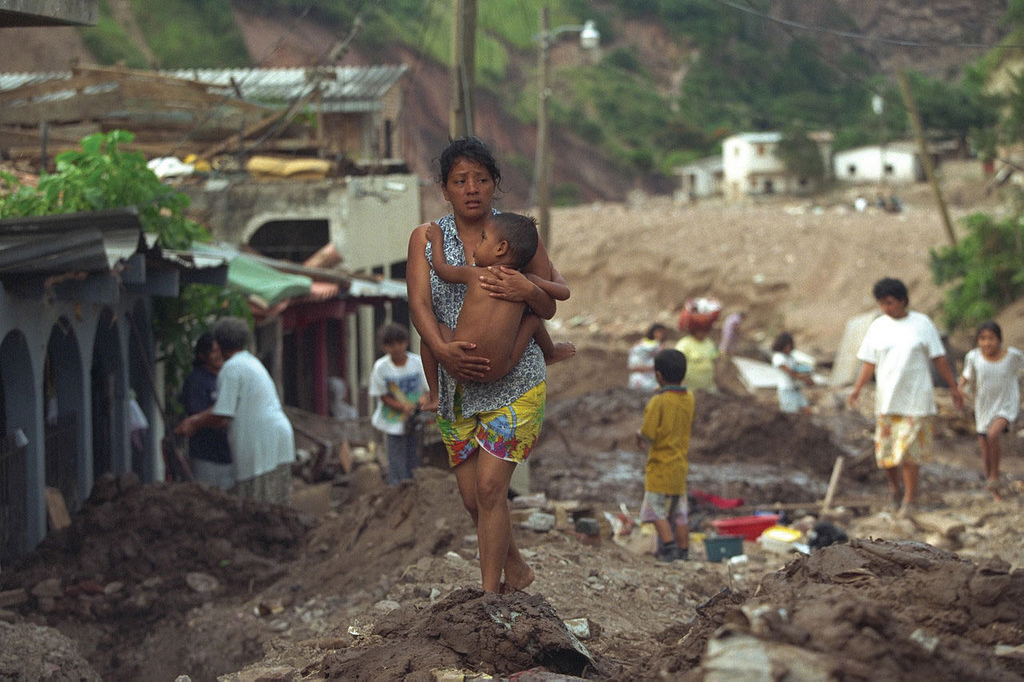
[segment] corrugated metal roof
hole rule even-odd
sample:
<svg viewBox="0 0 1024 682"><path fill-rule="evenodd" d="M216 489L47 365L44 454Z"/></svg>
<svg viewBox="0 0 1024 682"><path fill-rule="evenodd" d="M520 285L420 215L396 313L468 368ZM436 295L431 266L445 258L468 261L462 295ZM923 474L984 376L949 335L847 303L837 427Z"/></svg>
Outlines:
<svg viewBox="0 0 1024 682"><path fill-rule="evenodd" d="M137 211L133 207L100 211L26 217L0 220L0 277L47 276L73 272L111 272L120 269L131 257L140 252L181 269L192 270L224 268L226 277L226 258L184 252L163 251L154 247L155 237L144 233Z"/></svg>
<svg viewBox="0 0 1024 682"><path fill-rule="evenodd" d="M310 68L278 68L274 69L241 68L237 69L186 69L157 71L158 75L197 81L211 85L211 93L235 98L239 91L245 100L264 104L289 102L310 92L316 79L317 70ZM379 109L381 99L398 81L407 70L407 65L401 64L364 67L328 67L323 72L318 84L321 90L320 100L325 111L367 111ZM25 85L72 78L72 71L39 73L0 73L0 91L10 90Z"/></svg>
<svg viewBox="0 0 1024 682"><path fill-rule="evenodd" d="M73 270L91 272L112 270L145 246L138 214L134 209L117 209L107 211L37 216L0 220L0 274L58 274Z"/></svg>

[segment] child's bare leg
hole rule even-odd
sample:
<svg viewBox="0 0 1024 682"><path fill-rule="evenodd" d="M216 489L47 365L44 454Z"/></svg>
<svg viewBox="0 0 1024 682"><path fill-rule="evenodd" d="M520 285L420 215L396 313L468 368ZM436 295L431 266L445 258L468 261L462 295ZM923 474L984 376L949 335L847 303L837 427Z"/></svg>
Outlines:
<svg viewBox="0 0 1024 682"><path fill-rule="evenodd" d="M430 393L430 399L421 409L424 411L437 411L439 398L439 370L437 361L428 344L421 344L420 354ZM451 341L453 337L453 332L444 325L439 324L439 329L443 340L447 342Z"/></svg>
<svg viewBox="0 0 1024 682"><path fill-rule="evenodd" d="M658 537L664 545L675 542L676 538L673 534L672 525L667 519L656 519L653 523Z"/></svg>
<svg viewBox="0 0 1024 682"><path fill-rule="evenodd" d="M999 470L1001 455L1001 437L1008 424L1004 418L997 418L990 427L987 436L987 455L985 463L987 486L997 501L1002 499L999 489Z"/></svg>
<svg viewBox="0 0 1024 682"><path fill-rule="evenodd" d="M527 317L537 318L535 330L531 335L537 343L543 353L547 366L572 357L577 352L574 344L570 342L564 342L554 343L541 319L535 315L528 314L523 318L523 323L520 327L520 334L527 323ZM525 350L525 343L523 349Z"/></svg>
<svg viewBox="0 0 1024 682"><path fill-rule="evenodd" d="M684 524L677 523L675 527L676 535L676 541L677 545L680 550L688 550L689 544L689 528L688 523L682 523Z"/></svg>

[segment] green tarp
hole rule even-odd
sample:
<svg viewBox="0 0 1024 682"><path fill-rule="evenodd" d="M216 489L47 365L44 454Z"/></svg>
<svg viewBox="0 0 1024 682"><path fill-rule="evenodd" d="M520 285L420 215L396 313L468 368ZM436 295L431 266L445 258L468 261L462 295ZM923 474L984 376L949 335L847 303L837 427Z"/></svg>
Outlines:
<svg viewBox="0 0 1024 682"><path fill-rule="evenodd" d="M311 278L302 275L283 273L242 254L231 259L228 272L228 285L248 295L260 296L270 306L288 298L309 294L312 282Z"/></svg>

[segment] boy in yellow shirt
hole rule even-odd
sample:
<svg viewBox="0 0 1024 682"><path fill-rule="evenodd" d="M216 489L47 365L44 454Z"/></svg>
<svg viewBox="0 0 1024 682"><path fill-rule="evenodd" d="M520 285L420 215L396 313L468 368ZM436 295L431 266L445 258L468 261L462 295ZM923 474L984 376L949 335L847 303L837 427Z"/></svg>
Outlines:
<svg viewBox="0 0 1024 682"><path fill-rule="evenodd" d="M694 411L694 396L682 383L687 371L687 358L680 352L673 349L659 351L654 360L655 374L659 387L645 408L642 426L636 433L639 447L649 446L645 475L645 491L639 518L641 522L652 522L658 535L660 547L656 555L658 560L668 562L688 559L689 532L686 481L688 469L688 450Z"/></svg>

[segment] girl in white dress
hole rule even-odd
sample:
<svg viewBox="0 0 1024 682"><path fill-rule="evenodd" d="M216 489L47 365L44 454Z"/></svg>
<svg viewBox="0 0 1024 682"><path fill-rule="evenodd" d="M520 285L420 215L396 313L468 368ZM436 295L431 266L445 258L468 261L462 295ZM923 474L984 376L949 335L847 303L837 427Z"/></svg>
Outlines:
<svg viewBox="0 0 1024 682"><path fill-rule="evenodd" d="M963 371L959 382L961 389L969 382L973 385L976 429L979 439L987 488L997 500L1002 499L999 490L999 466L1001 454L1001 438L1018 416L1020 407L1019 379L1024 373L1024 353L1013 347L1003 347L1001 329L997 323L990 320L980 325L976 334L977 347L968 352L965 358Z"/></svg>

